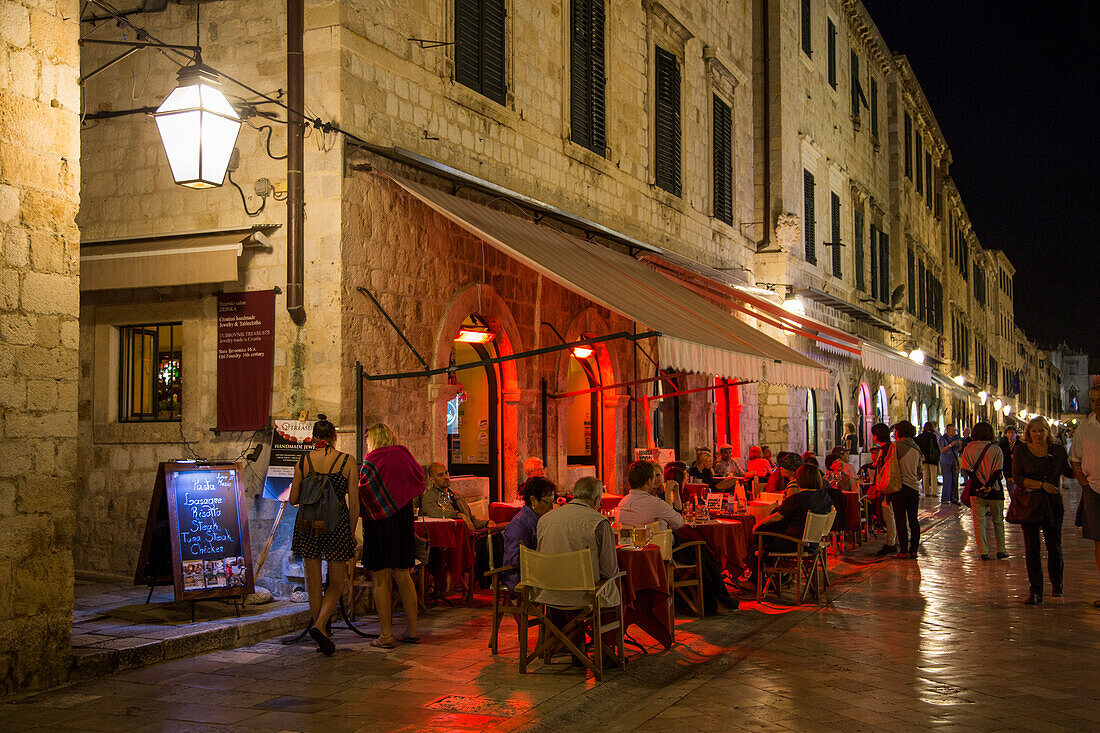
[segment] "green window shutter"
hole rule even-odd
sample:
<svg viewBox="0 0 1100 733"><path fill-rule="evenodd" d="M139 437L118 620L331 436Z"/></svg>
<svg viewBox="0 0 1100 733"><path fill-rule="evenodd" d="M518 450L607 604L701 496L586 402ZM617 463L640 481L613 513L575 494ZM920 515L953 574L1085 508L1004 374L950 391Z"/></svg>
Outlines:
<svg viewBox="0 0 1100 733"><path fill-rule="evenodd" d="M816 231L816 224L814 216L815 209L814 204L815 186L813 174L808 171L804 170L804 248L806 261L812 264L817 264L815 243Z"/></svg>
<svg viewBox="0 0 1100 733"><path fill-rule="evenodd" d="M713 197L714 195L713 208L715 218L733 225L732 192L732 108L714 94L713 99Z"/></svg>
<svg viewBox="0 0 1100 733"><path fill-rule="evenodd" d="M918 262L917 275L918 294L917 307L917 318L923 322L926 322L927 299L926 292L926 272L923 260Z"/></svg>
<svg viewBox="0 0 1100 733"><path fill-rule="evenodd" d="M656 142L656 182L657 186L677 196L682 194L681 169L680 73L678 61L674 55L659 47L655 47L656 63L655 118Z"/></svg>
<svg viewBox="0 0 1100 733"><path fill-rule="evenodd" d="M908 306L907 310L911 314L915 314L915 297L914 288L916 280L915 269L915 256L912 248L907 248L907 274Z"/></svg>
<svg viewBox="0 0 1100 733"><path fill-rule="evenodd" d="M870 271L871 295L873 299L879 299L879 267L878 263L879 255L879 232L873 223L870 227L869 249L870 251Z"/></svg>
<svg viewBox="0 0 1100 733"><path fill-rule="evenodd" d="M879 137L878 118L878 86L873 74L870 78L870 125L872 137L876 139Z"/></svg>
<svg viewBox="0 0 1100 733"><path fill-rule="evenodd" d="M812 56L812 42L811 33L812 27L811 4L811 0L802 0L801 5L801 44L803 52L808 56Z"/></svg>
<svg viewBox="0 0 1100 733"><path fill-rule="evenodd" d="M854 235L853 239L854 253L854 260L856 288L861 291L866 291L866 286L864 272L864 253L863 240L864 220L862 210L854 210Z"/></svg>
<svg viewBox="0 0 1100 733"><path fill-rule="evenodd" d="M879 287L879 293L880 301L889 305L891 296L890 263L889 236L884 232L880 232L879 237L880 250L879 255L880 278Z"/></svg>
<svg viewBox="0 0 1100 733"><path fill-rule="evenodd" d="M918 133L915 137L915 183L918 194L923 194L923 175L922 171L923 153L923 142L921 137Z"/></svg>
<svg viewBox="0 0 1100 733"><path fill-rule="evenodd" d="M856 118L860 118L862 91L860 81L859 57L853 49L850 53L850 89L851 115Z"/></svg>
<svg viewBox="0 0 1100 733"><path fill-rule="evenodd" d="M571 0L571 46L570 125L571 139L576 143L602 156L606 154L606 119L605 98L606 88L605 43L605 12L603 0Z"/></svg>
<svg viewBox="0 0 1100 733"><path fill-rule="evenodd" d="M505 0L455 0L455 80L500 104L504 104L506 100L505 59Z"/></svg>
<svg viewBox="0 0 1100 733"><path fill-rule="evenodd" d="M934 171L932 165L932 157L930 153L926 153L925 158L925 184L926 202L927 206L931 211L932 205L934 182Z"/></svg>
<svg viewBox="0 0 1100 733"><path fill-rule="evenodd" d="M828 83L833 89L837 89L837 30L833 22L830 18L827 22L827 39L828 73Z"/></svg>
<svg viewBox="0 0 1100 733"><path fill-rule="evenodd" d="M837 278L842 278L841 217L841 201L839 196L835 193L830 193L831 210L832 272L833 276Z"/></svg>

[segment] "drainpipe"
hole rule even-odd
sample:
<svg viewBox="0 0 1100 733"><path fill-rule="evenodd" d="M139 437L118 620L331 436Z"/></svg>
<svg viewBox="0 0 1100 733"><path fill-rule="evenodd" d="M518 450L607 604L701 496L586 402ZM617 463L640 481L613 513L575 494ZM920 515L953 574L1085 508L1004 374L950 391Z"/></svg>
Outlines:
<svg viewBox="0 0 1100 733"><path fill-rule="evenodd" d="M303 50L304 28L304 0L287 0L287 66L288 112L287 175L288 185L287 210L287 310L294 323L300 326L305 322L304 293L304 120L304 55Z"/></svg>
<svg viewBox="0 0 1100 733"><path fill-rule="evenodd" d="M765 247L770 244L771 232L771 214L772 210L771 193L771 96L769 6L771 0L761 0L762 10L761 24L762 34L761 50L763 58L762 79L764 92L763 99L763 137L764 141L763 158L764 177L763 184L763 235L762 240Z"/></svg>

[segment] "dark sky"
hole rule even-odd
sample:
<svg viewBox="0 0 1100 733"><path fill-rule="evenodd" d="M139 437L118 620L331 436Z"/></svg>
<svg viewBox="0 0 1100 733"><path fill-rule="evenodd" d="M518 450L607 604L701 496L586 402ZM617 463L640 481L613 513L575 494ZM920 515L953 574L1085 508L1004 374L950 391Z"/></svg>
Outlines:
<svg viewBox="0 0 1100 733"><path fill-rule="evenodd" d="M1100 4L1092 0L1049 0L1042 2L959 0L863 0L892 51L907 55L953 154L952 174L980 241L986 248L1004 250L1015 266L1016 321L1040 345L1063 341L1100 359L1100 255L1097 236L1100 111L1097 80L1096 39L1100 24Z"/></svg>

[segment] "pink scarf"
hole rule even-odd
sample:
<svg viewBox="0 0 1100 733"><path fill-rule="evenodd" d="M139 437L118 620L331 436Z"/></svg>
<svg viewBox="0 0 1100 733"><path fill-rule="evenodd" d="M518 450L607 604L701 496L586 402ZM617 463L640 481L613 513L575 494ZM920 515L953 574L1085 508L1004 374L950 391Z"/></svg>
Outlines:
<svg viewBox="0 0 1100 733"><path fill-rule="evenodd" d="M425 491L425 482L423 469L405 446L396 445L379 448L369 453L365 458L361 469L359 485L360 515L367 519L378 521L392 516Z"/></svg>

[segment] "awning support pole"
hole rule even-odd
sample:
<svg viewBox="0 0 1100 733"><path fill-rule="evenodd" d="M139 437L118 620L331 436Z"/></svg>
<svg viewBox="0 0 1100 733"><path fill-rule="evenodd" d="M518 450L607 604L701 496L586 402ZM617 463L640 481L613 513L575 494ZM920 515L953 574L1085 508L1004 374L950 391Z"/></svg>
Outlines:
<svg viewBox="0 0 1100 733"><path fill-rule="evenodd" d="M541 393L540 397L541 405L541 438L542 440L541 451L542 460L545 467L548 459L548 387L547 380L544 376L541 380Z"/></svg>
<svg viewBox="0 0 1100 733"><path fill-rule="evenodd" d="M554 394L547 395L551 399L561 399L588 394L595 392L632 386L684 376L687 373L669 373L656 377L646 378L609 385L600 386L566 393ZM670 382L674 388L675 384Z"/></svg>
<svg viewBox="0 0 1100 733"><path fill-rule="evenodd" d="M590 338L568 343L540 348L482 360L477 362L465 363L441 368L427 369L417 372L407 372L377 375L363 375L363 381L377 381L391 379L401 379L433 376L438 374L451 373L473 368L488 366L501 363L560 351L583 345L588 345L622 339L630 340L660 336L659 332L649 331L642 334L632 334L628 332L621 332L605 336Z"/></svg>
<svg viewBox="0 0 1100 733"><path fill-rule="evenodd" d="M356 449L357 465L362 467L363 457L364 418L363 403L363 365L358 361L356 361L356 404L355 408L356 428Z"/></svg>
<svg viewBox="0 0 1100 733"><path fill-rule="evenodd" d="M634 398L639 400L660 399L671 397L675 397L683 395L714 390L725 387L739 386L751 383L750 381L740 381L736 382L727 382L720 385L714 385L686 390L682 390L670 393L666 393L651 397L646 396L641 398Z"/></svg>
<svg viewBox="0 0 1100 733"><path fill-rule="evenodd" d="M358 286L357 290L367 295L407 346L425 369L429 368L427 363L411 343L373 294L366 287Z"/></svg>

